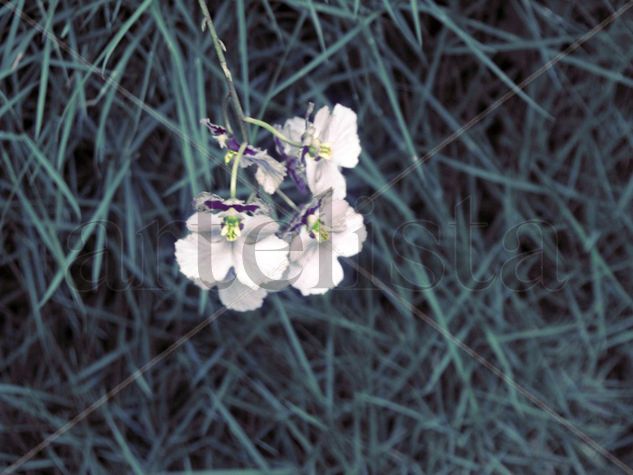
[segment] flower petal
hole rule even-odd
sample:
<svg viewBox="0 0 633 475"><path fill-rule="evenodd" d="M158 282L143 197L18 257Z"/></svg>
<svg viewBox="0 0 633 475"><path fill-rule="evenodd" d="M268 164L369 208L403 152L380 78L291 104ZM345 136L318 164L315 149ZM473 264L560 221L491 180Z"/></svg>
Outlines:
<svg viewBox="0 0 633 475"><path fill-rule="evenodd" d="M301 142L301 138L305 131L305 119L297 116L292 118L285 121L282 132L287 138L295 142Z"/></svg>
<svg viewBox="0 0 633 475"><path fill-rule="evenodd" d="M216 215L209 213L198 212L193 214L186 222L187 229L192 232L203 233L219 234L222 223L222 218Z"/></svg>
<svg viewBox="0 0 633 475"><path fill-rule="evenodd" d="M297 116L287 120L281 130L285 137L294 142L301 143L303 135L305 131L305 119ZM283 153L288 156L299 157L301 153L301 149L293 146L283 141Z"/></svg>
<svg viewBox="0 0 633 475"><path fill-rule="evenodd" d="M330 235L334 251L338 256L349 257L359 253L367 236L365 225L363 216L355 211L345 200L333 200L329 203L325 199L319 211L325 215L325 223L329 225L332 231Z"/></svg>
<svg viewBox="0 0 633 475"><path fill-rule="evenodd" d="M226 135L228 131L227 130L226 128L216 124L212 123L209 118L205 118L200 120L200 124L205 125L209 130L212 134L214 136Z"/></svg>
<svg viewBox="0 0 633 475"><path fill-rule="evenodd" d="M344 177L339 168L336 164L329 160L322 159L318 161L310 159L306 159L306 176L309 187L313 194L320 194L332 188L333 192L333 198L338 199L343 199L346 195L346 182Z"/></svg>
<svg viewBox="0 0 633 475"><path fill-rule="evenodd" d="M342 232L346 230L347 226L346 220L347 216L347 211L350 207L346 200L340 199L333 199L333 194L325 194L321 195L318 208L319 218L329 229L335 232Z"/></svg>
<svg viewBox="0 0 633 475"><path fill-rule="evenodd" d="M255 176L256 180L262 187L266 193L273 194L282 182L286 174L286 168L283 163L281 163L273 158L265 152L262 151L256 155L251 157L244 156L242 160L242 166L257 165L257 170Z"/></svg>
<svg viewBox="0 0 633 475"><path fill-rule="evenodd" d="M355 167L358 163L361 150L360 142L357 130L357 114L352 110L337 103L332 112L330 121L326 134L322 139L331 143L332 149L332 161L339 166L348 168Z"/></svg>
<svg viewBox="0 0 633 475"><path fill-rule="evenodd" d="M271 235L259 241L255 246L255 251L258 267L267 279L267 281L272 281L280 279L283 275L289 263L288 257L289 247L289 243L281 239L274 235Z"/></svg>
<svg viewBox="0 0 633 475"><path fill-rule="evenodd" d="M333 253L330 243L318 244L307 236L307 232L303 231L292 241L291 262L287 275L290 285L300 290L303 295L322 294L339 284L343 278L343 270L337 259L337 255Z"/></svg>
<svg viewBox="0 0 633 475"><path fill-rule="evenodd" d="M293 239L290 246L289 259L291 263L303 266L306 265L306 262L313 259L312 254L318 252L319 243L310 237L308 231L303 227Z"/></svg>
<svg viewBox="0 0 633 475"><path fill-rule="evenodd" d="M225 279L232 267L234 267L234 263L230 244L224 240L219 240L216 242L212 242L210 248L210 258L208 262L210 263L210 271L214 278L218 281Z"/></svg>
<svg viewBox="0 0 633 475"><path fill-rule="evenodd" d="M200 271L200 267L198 264L198 236L194 234L190 234L183 238L175 242L175 256L181 272L188 278L195 281L201 281ZM207 282L212 286L215 282L213 279Z"/></svg>
<svg viewBox="0 0 633 475"><path fill-rule="evenodd" d="M342 257L349 257L357 254L361 252L363 244L367 236L366 230L364 226L356 231L347 231L343 233L333 233L331 237L333 249L336 255Z"/></svg>
<svg viewBox="0 0 633 475"><path fill-rule="evenodd" d="M242 221L243 225L242 234L243 239L245 239L247 243L252 244L268 236L277 232L279 228L279 224L269 216L264 214L259 215L249 216L244 216Z"/></svg>
<svg viewBox="0 0 633 475"><path fill-rule="evenodd" d="M271 234L254 242L249 242L250 239L241 240L235 243L233 248L236 273L238 278L243 284L255 289L267 282L275 281L281 279L288 265L288 256L289 244L273 234Z"/></svg>
<svg viewBox="0 0 633 475"><path fill-rule="evenodd" d="M264 299L267 295L267 291L261 288L253 289L243 284L237 279L220 284L219 295L221 301L227 308L238 311L250 311L261 307Z"/></svg>
<svg viewBox="0 0 633 475"><path fill-rule="evenodd" d="M326 140L326 138L330 124L331 117L330 110L328 106L323 106L315 113L314 119L312 123L314 127L315 134L322 140Z"/></svg>
<svg viewBox="0 0 633 475"><path fill-rule="evenodd" d="M199 280L209 287L224 279L233 265L233 258L230 245L225 240L211 241L201 234L197 233L192 233L184 238L177 241L175 245L175 255L181 271L187 277L195 281Z"/></svg>
<svg viewBox="0 0 633 475"><path fill-rule="evenodd" d="M255 176L257 181L267 194L274 194L283 181L285 174L285 167L277 162L281 169L281 170L273 168L258 166Z"/></svg>

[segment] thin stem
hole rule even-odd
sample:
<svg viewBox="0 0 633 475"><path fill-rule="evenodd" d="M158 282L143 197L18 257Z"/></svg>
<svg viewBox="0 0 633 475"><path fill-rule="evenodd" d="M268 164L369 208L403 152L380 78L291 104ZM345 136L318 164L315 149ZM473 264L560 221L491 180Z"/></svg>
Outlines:
<svg viewBox="0 0 633 475"><path fill-rule="evenodd" d="M275 193L280 197L292 208L296 211L298 212L299 208L294 202L291 198L288 197L285 193L280 190L282 189L277 189Z"/></svg>
<svg viewBox="0 0 633 475"><path fill-rule="evenodd" d="M247 142L243 142L240 147L237 154L234 158L231 174L230 189L230 195L231 199L235 199L237 195L237 179L239 168L240 161L242 157L247 146Z"/></svg>
<svg viewBox="0 0 633 475"><path fill-rule="evenodd" d="M293 141L288 138L276 128L264 121L247 116L243 118L244 122L263 128L277 137L281 140L293 146L298 147L302 147L301 143Z"/></svg>
<svg viewBox="0 0 633 475"><path fill-rule="evenodd" d="M222 102L222 112L224 121L224 125L229 133L233 134L234 133L232 129L231 122L229 118L229 110L230 94L227 94L224 98Z"/></svg>
<svg viewBox="0 0 633 475"><path fill-rule="evenodd" d="M245 115L242 108L235 86L233 82L232 75L228 67L224 54L224 46L218 36L211 16L204 0L199 0L199 4L202 11L212 39L220 65L225 77L233 108L237 116L242 137L242 141L248 142L248 133L244 123L244 119Z"/></svg>

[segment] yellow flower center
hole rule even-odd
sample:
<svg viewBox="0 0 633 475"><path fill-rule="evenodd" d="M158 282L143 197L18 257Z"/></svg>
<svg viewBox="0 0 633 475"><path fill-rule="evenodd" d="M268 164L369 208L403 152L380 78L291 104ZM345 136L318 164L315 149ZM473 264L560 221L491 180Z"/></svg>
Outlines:
<svg viewBox="0 0 633 475"><path fill-rule="evenodd" d="M308 152L311 158L315 159L320 158L328 160L332 158L332 147L330 143L326 142L322 142L315 137L312 140L312 142L308 148Z"/></svg>
<svg viewBox="0 0 633 475"><path fill-rule="evenodd" d="M238 152L232 150L228 150L224 158L225 164L229 164L232 160L233 158L237 156Z"/></svg>

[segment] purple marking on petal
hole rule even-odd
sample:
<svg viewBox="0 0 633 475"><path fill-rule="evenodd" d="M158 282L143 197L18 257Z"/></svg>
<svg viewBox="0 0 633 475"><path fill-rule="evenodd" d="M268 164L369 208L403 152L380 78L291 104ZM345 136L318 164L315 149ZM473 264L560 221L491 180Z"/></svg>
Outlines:
<svg viewBox="0 0 633 475"><path fill-rule="evenodd" d="M211 132L214 136L219 136L227 133L227 129L219 125L212 123L207 119L202 121L202 122Z"/></svg>
<svg viewBox="0 0 633 475"><path fill-rule="evenodd" d="M241 146L241 144L233 135L229 135L226 144L227 149L231 151L238 152ZM244 155L253 156L257 154L257 150L249 145L248 144L244 151Z"/></svg>
<svg viewBox="0 0 633 475"><path fill-rule="evenodd" d="M316 212L320 206L320 200L319 200L316 205L307 209L304 213L302 217L301 221L303 224L307 224L307 219L308 217Z"/></svg>
<svg viewBox="0 0 633 475"><path fill-rule="evenodd" d="M248 205L249 204L245 205L235 204L236 205L231 205L231 208L235 209L238 212L243 212L252 213L256 212L259 208L259 205L252 204Z"/></svg>
<svg viewBox="0 0 633 475"><path fill-rule="evenodd" d="M299 223L290 227L287 232L291 232L290 233L294 232L298 229L299 229L302 224L300 223Z"/></svg>
<svg viewBox="0 0 633 475"><path fill-rule="evenodd" d="M292 157L288 157L287 161L286 159L288 173L290 177L293 181L297 187L299 191L303 194L307 194L307 186L306 182L301 175L297 169L297 164L298 160Z"/></svg>
<svg viewBox="0 0 633 475"><path fill-rule="evenodd" d="M302 194L307 194L307 187L306 183L298 169L299 159L296 158L285 153L285 149L280 139L274 136L274 139L277 151L281 159L286 162L288 174L298 189Z"/></svg>
<svg viewBox="0 0 633 475"><path fill-rule="evenodd" d="M307 218L318 210L321 204L321 200L318 200L316 204L304 210L300 216L300 219L294 225L290 227L289 232L293 232L300 228L303 225L307 225ZM295 218L294 217L293 222Z"/></svg>
<svg viewBox="0 0 633 475"><path fill-rule="evenodd" d="M219 137L226 134L226 148L231 151L238 152L241 145L241 143L236 139L234 135L228 133L227 129L219 125L211 123L208 119L201 121L201 123L208 127L208 128L215 137ZM257 149L249 145L245 148L244 155L253 156L257 154Z"/></svg>
<svg viewBox="0 0 633 475"><path fill-rule="evenodd" d="M204 202L204 204L208 209L213 210L226 211L231 208L230 207L220 200L208 200Z"/></svg>
<svg viewBox="0 0 633 475"><path fill-rule="evenodd" d="M206 207L211 210L228 211L226 210L233 209L239 213L254 213L259 209L259 205L253 204L245 204L243 205L238 203L234 204L227 204L221 200L208 200L204 202Z"/></svg>
<svg viewBox="0 0 633 475"><path fill-rule="evenodd" d="M273 137L273 138L277 152L280 156L281 156L282 160L286 160L287 157L284 146L281 140L276 136Z"/></svg>
<svg viewBox="0 0 633 475"><path fill-rule="evenodd" d="M303 220L299 220L290 226L287 232L292 232L290 233L297 231L304 223L301 221ZM294 221L296 218L292 220Z"/></svg>
<svg viewBox="0 0 633 475"><path fill-rule="evenodd" d="M240 145L239 141L233 136L232 135L227 139L226 144L227 149L232 151L237 152L239 151Z"/></svg>

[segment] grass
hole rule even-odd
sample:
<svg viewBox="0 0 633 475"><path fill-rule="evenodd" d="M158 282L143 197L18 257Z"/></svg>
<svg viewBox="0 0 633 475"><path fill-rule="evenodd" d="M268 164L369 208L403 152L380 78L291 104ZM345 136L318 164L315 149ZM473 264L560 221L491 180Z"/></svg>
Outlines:
<svg viewBox="0 0 633 475"><path fill-rule="evenodd" d="M243 0L209 2L246 113L275 123L304 112L307 102L348 105L358 112L363 152L359 166L347 173L349 201L364 212L370 236L362 254L347 265L344 285L322 297L304 298L292 290L272 296L261 310L246 314L227 312L29 460L20 470L27 473L382 474L620 473L624 471L519 390L509 377L626 465L633 466L633 249L632 70L633 10L627 12L521 90L519 83L623 5L625 1L382 1ZM221 155L198 122L204 116L220 121L226 88L196 2L36 1L0 2L0 263L0 469L14 462L221 307L215 292L202 293L177 272L172 243L183 234L192 195L203 189L228 194L229 177ZM510 90L516 94L428 160L419 159ZM57 36L69 51L13 12L15 7ZM460 340L500 370L506 381L460 347ZM413 163L420 164L386 190L384 186ZM261 144L272 144L266 133L250 128ZM439 332L420 318L420 311L436 322ZM237 194L247 197L250 185L240 182ZM354 268L367 269L384 287Z"/></svg>

